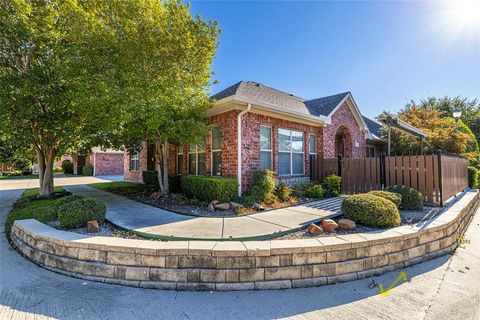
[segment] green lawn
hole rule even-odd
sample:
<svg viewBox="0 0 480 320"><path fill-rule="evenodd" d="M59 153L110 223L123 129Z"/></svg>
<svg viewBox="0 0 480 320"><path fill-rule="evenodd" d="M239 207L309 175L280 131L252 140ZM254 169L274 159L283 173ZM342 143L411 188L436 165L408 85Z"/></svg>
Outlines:
<svg viewBox="0 0 480 320"><path fill-rule="evenodd" d="M38 174L33 174L29 175L0 175L0 180L5 179L38 179Z"/></svg>
<svg viewBox="0 0 480 320"><path fill-rule="evenodd" d="M111 182L105 182L88 184L88 186L104 191L109 191L117 189L145 189L149 187L144 184L139 183L124 181L115 181Z"/></svg>
<svg viewBox="0 0 480 320"><path fill-rule="evenodd" d="M54 199L44 199L31 201L31 199L39 195L39 188L35 188L31 189L27 189L15 203L7 218L5 226L5 231L8 236L15 220L27 219L34 218L41 222L46 222L56 220L55 209L56 204L60 198ZM54 192L60 192L64 191L63 187L55 187Z"/></svg>

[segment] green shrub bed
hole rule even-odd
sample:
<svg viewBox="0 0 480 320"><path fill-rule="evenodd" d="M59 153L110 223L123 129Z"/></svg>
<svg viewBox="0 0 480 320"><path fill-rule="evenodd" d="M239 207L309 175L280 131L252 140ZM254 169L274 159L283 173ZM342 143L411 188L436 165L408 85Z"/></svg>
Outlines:
<svg viewBox="0 0 480 320"><path fill-rule="evenodd" d="M150 170L148 171L142 171L142 178L145 185L151 186L156 188L157 189L159 188L158 173L158 171L154 170Z"/></svg>
<svg viewBox="0 0 480 320"><path fill-rule="evenodd" d="M5 231L8 237L15 220L30 219L35 219L41 222L47 222L56 220L56 214L55 209L57 205L64 197L60 198L46 199L37 198L39 195L39 188L27 189L15 203L7 218L5 225ZM53 192L60 193L65 192L62 187L55 187Z"/></svg>
<svg viewBox="0 0 480 320"><path fill-rule="evenodd" d="M170 175L168 176L169 188L169 192L172 193L182 193L181 183L181 179L182 175Z"/></svg>
<svg viewBox="0 0 480 320"><path fill-rule="evenodd" d="M393 202L384 198L371 194L358 194L347 197L342 203L342 211L346 216L348 218L356 222L367 226L385 228L391 228L399 225L401 221L399 211Z"/></svg>
<svg viewBox="0 0 480 320"><path fill-rule="evenodd" d="M423 210L423 202L424 198L421 193L412 188L400 185L396 185L387 188L386 191L397 193L401 195L401 201L400 208L406 210Z"/></svg>
<svg viewBox="0 0 480 320"><path fill-rule="evenodd" d="M479 186L480 175L480 171L476 168L472 166L468 166L468 184L469 188L478 188Z"/></svg>
<svg viewBox="0 0 480 320"><path fill-rule="evenodd" d="M68 174L73 174L73 166L72 162L68 160L63 160L62 163L61 168L62 166L63 173Z"/></svg>
<svg viewBox="0 0 480 320"><path fill-rule="evenodd" d="M329 176L328 176L324 179L322 184L325 191L326 196L333 197L339 196L341 193L341 177L338 176L334 174Z"/></svg>
<svg viewBox="0 0 480 320"><path fill-rule="evenodd" d="M237 180L233 178L212 177L200 176L181 176L181 187L185 195L192 198L195 198L202 201L210 202L216 200L224 202L233 201L237 199L238 185Z"/></svg>
<svg viewBox="0 0 480 320"><path fill-rule="evenodd" d="M104 222L106 213L106 206L105 202L97 199L89 198L84 198L67 202L57 207L55 210L57 214L57 218L62 228L69 228L84 227L89 220L96 220L100 223Z"/></svg>
<svg viewBox="0 0 480 320"><path fill-rule="evenodd" d="M82 171L82 175L87 176L93 176L93 166L90 164L85 164L87 165L83 166Z"/></svg>
<svg viewBox="0 0 480 320"><path fill-rule="evenodd" d="M313 185L309 187L308 188L305 193L305 196L311 198L320 198L324 197L325 193L325 192L322 186L320 185Z"/></svg>
<svg viewBox="0 0 480 320"><path fill-rule="evenodd" d="M253 173L252 178L250 183L249 194L252 197L258 202L261 203L271 199L275 198L274 192L275 188L275 172L268 170L260 170Z"/></svg>
<svg viewBox="0 0 480 320"><path fill-rule="evenodd" d="M384 198L393 202L396 206L398 209L400 206L402 197L400 193L389 192L389 191L374 190L367 193L371 194Z"/></svg>

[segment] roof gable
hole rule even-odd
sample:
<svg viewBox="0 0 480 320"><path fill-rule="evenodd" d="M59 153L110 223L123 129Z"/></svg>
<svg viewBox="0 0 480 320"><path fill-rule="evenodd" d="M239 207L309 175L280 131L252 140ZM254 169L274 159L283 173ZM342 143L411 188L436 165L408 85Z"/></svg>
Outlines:
<svg viewBox="0 0 480 320"><path fill-rule="evenodd" d="M349 92L342 93L325 97L306 101L304 103L311 114L319 116L319 115L328 116L332 113L339 104L349 93Z"/></svg>

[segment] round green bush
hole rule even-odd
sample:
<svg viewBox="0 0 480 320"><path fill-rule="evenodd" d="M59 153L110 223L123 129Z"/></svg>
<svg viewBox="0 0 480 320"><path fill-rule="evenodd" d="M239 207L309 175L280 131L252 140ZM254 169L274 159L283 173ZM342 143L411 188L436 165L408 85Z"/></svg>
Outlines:
<svg viewBox="0 0 480 320"><path fill-rule="evenodd" d="M313 185L308 188L305 193L306 196L310 198L320 198L324 197L325 193L325 192L322 186L318 184L319 185Z"/></svg>
<svg viewBox="0 0 480 320"><path fill-rule="evenodd" d="M93 166L90 164L86 164L82 169L82 175L89 176L93 176L94 172L93 171Z"/></svg>
<svg viewBox="0 0 480 320"><path fill-rule="evenodd" d="M61 165L63 173L68 174L73 174L73 166L72 162L68 160L64 160Z"/></svg>
<svg viewBox="0 0 480 320"><path fill-rule="evenodd" d="M266 200L266 199L270 199L274 197L275 182L274 175L274 171L266 170L255 171L252 177L250 187L250 195L258 202L262 202Z"/></svg>
<svg viewBox="0 0 480 320"><path fill-rule="evenodd" d="M401 221L399 211L393 202L384 198L371 194L358 194L347 197L342 203L342 211L346 216L347 218L364 225L374 227L389 228L394 227L399 225Z"/></svg>
<svg viewBox="0 0 480 320"><path fill-rule="evenodd" d="M57 208L65 204L82 199L85 199L86 197L82 195L74 194L75 195L71 195L60 198L57 202L56 205Z"/></svg>
<svg viewBox="0 0 480 320"><path fill-rule="evenodd" d="M105 220L106 208L105 202L97 199L89 198L83 198L85 199L80 199L70 202L64 204L58 207L57 210L58 220L62 228L69 228L84 227L88 221L93 220L97 220L100 224Z"/></svg>
<svg viewBox="0 0 480 320"><path fill-rule="evenodd" d="M278 184L274 191L275 196L282 201L286 201L289 200L292 194L293 190L284 183L279 183L281 184Z"/></svg>
<svg viewBox="0 0 480 320"><path fill-rule="evenodd" d="M479 187L479 182L480 170L479 170L472 166L468 166L468 184L469 188L475 188Z"/></svg>
<svg viewBox="0 0 480 320"><path fill-rule="evenodd" d="M374 190L367 193L372 194L389 200L393 202L397 207L398 209L400 206L402 197L401 194L387 191L375 190Z"/></svg>
<svg viewBox="0 0 480 320"><path fill-rule="evenodd" d="M327 176L323 181L323 187L325 191L327 196L331 196L335 197L340 195L341 193L341 177L334 174Z"/></svg>
<svg viewBox="0 0 480 320"><path fill-rule="evenodd" d="M406 210L423 210L423 202L424 198L422 194L416 190L412 188L400 185L393 185L395 186L387 187L386 191L397 193L401 195L401 201L400 208Z"/></svg>

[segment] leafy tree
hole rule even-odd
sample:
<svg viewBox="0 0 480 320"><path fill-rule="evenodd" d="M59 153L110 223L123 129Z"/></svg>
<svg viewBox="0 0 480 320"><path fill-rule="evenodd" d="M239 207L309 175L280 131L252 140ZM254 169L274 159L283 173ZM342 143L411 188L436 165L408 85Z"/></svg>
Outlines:
<svg viewBox="0 0 480 320"><path fill-rule="evenodd" d="M465 124L460 120L457 125L453 118L445 117L443 112L433 108L421 108L410 104L406 109L399 113L398 118L423 131L428 135L423 143L416 137L404 133L394 129L392 131L392 153L397 155L408 154L418 154L422 147L424 153L431 153L440 150L458 154L466 156L470 159L478 158L479 151L477 142L473 134Z"/></svg>
<svg viewBox="0 0 480 320"><path fill-rule="evenodd" d="M168 190L168 150L170 144L198 143L204 140L208 126L204 118L204 111L210 107L208 92L211 76L210 68L217 45L219 31L216 21L205 21L200 17L192 17L189 5L185 5L178 1L141 1L131 3L126 7L117 3L115 21L109 21L109 27L118 32L118 45L122 50L122 55L117 63L120 92L125 106L123 117L124 123L123 139L127 148L137 149L140 141L155 142L156 162L160 188L163 192Z"/></svg>
<svg viewBox="0 0 480 320"><path fill-rule="evenodd" d="M412 106L416 106L422 109L432 108L442 112L442 117L452 117L453 112L456 108L460 108L462 110L462 114L461 118L465 125L470 128L475 136L477 141L480 141L480 101L476 99L470 100L466 98L457 97L453 98L445 97L440 99L431 97L423 101L422 99L418 105L413 102L406 106L406 110Z"/></svg>

